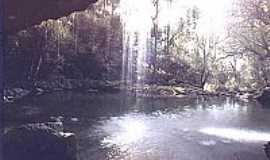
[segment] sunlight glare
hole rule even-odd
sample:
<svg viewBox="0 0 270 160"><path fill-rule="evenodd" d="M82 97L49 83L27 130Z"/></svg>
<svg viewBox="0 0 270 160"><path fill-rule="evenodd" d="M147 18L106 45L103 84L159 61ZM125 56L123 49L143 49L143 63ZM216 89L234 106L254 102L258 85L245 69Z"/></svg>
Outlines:
<svg viewBox="0 0 270 160"><path fill-rule="evenodd" d="M217 128L211 127L209 128L204 128L199 130L199 132L210 135L216 136L233 140L238 141L247 141L252 142L265 141L269 141L270 139L270 133L261 132L249 130L240 129L228 128Z"/></svg>
<svg viewBox="0 0 270 160"><path fill-rule="evenodd" d="M145 125L141 122L137 121L125 121L124 123L123 121L121 128L122 126L123 131L119 138L121 138L124 142L129 143L134 142L138 140L143 137L145 129Z"/></svg>
<svg viewBox="0 0 270 160"><path fill-rule="evenodd" d="M120 7L119 5L118 11L121 16L122 22L124 26L126 32L140 32L145 31L150 28L152 24L151 22L151 18L154 11L150 0L121 0L120 3Z"/></svg>
<svg viewBox="0 0 270 160"><path fill-rule="evenodd" d="M141 121L128 118L126 118L124 119L118 120L117 125L117 132L115 132L115 135L113 135L104 139L103 143L121 145L127 145L132 143L136 143L143 138L146 132L146 128L145 124Z"/></svg>
<svg viewBox="0 0 270 160"><path fill-rule="evenodd" d="M233 0L194 0L190 1L174 0L159 0L159 13L158 22L160 27L163 27L169 24L173 27L178 23L181 17L184 18L186 15L186 10L195 6L199 8L200 14L199 28L199 32L205 34L211 34L215 33L219 34L225 31L227 18L228 18L230 9L232 5ZM154 15L155 9L152 2L154 0L122 0L118 9L118 13L119 12L125 25L124 27L130 31L142 31L149 32L152 25L152 18Z"/></svg>

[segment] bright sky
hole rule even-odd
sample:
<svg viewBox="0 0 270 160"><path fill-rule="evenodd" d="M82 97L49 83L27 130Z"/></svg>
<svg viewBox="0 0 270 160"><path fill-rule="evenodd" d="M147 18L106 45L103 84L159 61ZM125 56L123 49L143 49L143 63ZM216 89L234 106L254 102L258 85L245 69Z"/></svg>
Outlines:
<svg viewBox="0 0 270 160"><path fill-rule="evenodd" d="M195 6L199 9L200 15L198 27L198 33L205 36L219 36L220 39L226 36L226 22L229 15L229 11L231 10L233 0L159 0L159 12L158 21L159 27L165 26L171 23L171 27L177 26L181 17L185 19L187 13L187 9L191 9ZM122 22L124 25L124 34L129 36L129 41L124 37L125 45L129 42L129 46L134 44L135 39L134 33L137 32L138 47L139 49L137 65L138 71L138 75L141 75L143 72L143 65L145 61L145 57L147 54L147 38L149 38L149 34L153 25L152 19L155 13L155 8L153 5L153 0L121 0L119 8L117 10L121 16ZM131 55L127 53L127 57Z"/></svg>
<svg viewBox="0 0 270 160"><path fill-rule="evenodd" d="M174 6L181 6L181 4L183 4L185 7L194 6L194 5L198 7L201 11L201 18L200 24L201 32L206 32L204 33L213 32L224 32L224 30L226 26L226 18L231 5L232 0L190 0L188 1L176 0L178 4ZM182 3L187 3L185 4Z"/></svg>
<svg viewBox="0 0 270 160"><path fill-rule="evenodd" d="M204 33L215 32L221 33L224 32L225 24L228 11L231 7L232 0L172 0L171 4L165 2L168 0L160 0L160 4L161 8L160 7L159 21L160 25L166 25L168 22L172 24L177 23L180 17L186 16L186 9L191 8L196 5L201 11L200 32ZM119 10L122 16L123 21L126 23L126 29L136 31L150 30L152 23L151 18L155 12L153 7L152 0L123 0L120 2L120 6Z"/></svg>

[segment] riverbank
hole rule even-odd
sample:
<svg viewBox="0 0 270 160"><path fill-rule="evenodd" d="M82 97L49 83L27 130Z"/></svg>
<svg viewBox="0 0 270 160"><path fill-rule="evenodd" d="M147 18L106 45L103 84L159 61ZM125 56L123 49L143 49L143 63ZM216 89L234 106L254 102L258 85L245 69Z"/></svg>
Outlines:
<svg viewBox="0 0 270 160"><path fill-rule="evenodd" d="M87 79L83 80L73 79L54 79L52 80L35 82L34 84L24 83L18 84L11 86L6 87L4 90L4 102L7 103L14 102L22 99L31 97L32 96L39 96L44 94L49 93L60 91L76 91L88 93L109 92L118 92L120 89L120 82L118 81L111 81L91 80Z"/></svg>
<svg viewBox="0 0 270 160"><path fill-rule="evenodd" d="M255 90L235 91L227 91L229 90L211 92L203 90L203 89L186 84L170 85L146 85L148 84L140 85L124 85L124 83L120 81L112 81L92 80L88 79L84 80L72 79L55 79L53 80L43 81L39 81L31 85L24 83L18 85L11 86L4 89L4 102L9 103L24 99L25 98L30 98L34 96L39 96L46 93L50 93L60 91L75 91L82 92L87 94L94 93L113 93L122 91L126 91L142 97L187 97L185 96L194 97L198 96L209 97L231 97L246 101L249 100L257 100L264 104L269 104L270 94L270 88L268 87L263 88Z"/></svg>

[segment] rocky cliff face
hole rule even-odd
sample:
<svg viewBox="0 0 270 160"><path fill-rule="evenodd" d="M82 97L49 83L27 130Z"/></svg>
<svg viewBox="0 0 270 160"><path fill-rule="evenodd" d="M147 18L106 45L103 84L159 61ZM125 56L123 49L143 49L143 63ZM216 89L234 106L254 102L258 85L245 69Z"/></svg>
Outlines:
<svg viewBox="0 0 270 160"><path fill-rule="evenodd" d="M18 31L26 28L33 25L38 24L42 21L49 19L54 19L62 17L67 15L75 11L79 11L84 10L97 1L98 0L4 0L4 6L5 12L4 10L5 16L4 14L5 19L4 20L5 28L8 34L16 33Z"/></svg>

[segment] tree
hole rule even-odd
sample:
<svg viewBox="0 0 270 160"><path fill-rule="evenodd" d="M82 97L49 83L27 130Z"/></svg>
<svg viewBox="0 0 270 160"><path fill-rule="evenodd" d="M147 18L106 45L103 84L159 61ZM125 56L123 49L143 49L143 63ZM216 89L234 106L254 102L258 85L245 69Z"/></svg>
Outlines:
<svg viewBox="0 0 270 160"><path fill-rule="evenodd" d="M76 12L67 17L63 17L57 20L51 20L45 21L40 24L20 32L13 36L9 36L10 42L8 45L9 51L6 58L9 70L7 78L7 81L30 81L35 83L35 81L59 78L95 78L104 79L102 78L115 79L120 78L120 74L122 50L122 28L119 15L114 13L116 5L120 2L117 0L106 0L107 5L113 6L108 8L113 10L104 9L103 2L99 2L91 9L79 12Z"/></svg>
<svg viewBox="0 0 270 160"><path fill-rule="evenodd" d="M237 10L234 13L234 20L232 24L231 30L231 35L233 38L233 43L234 47L238 48L237 54L243 54L249 56L255 55L257 57L255 59L260 62L255 65L259 65L258 70L263 78L265 84L269 84L269 76L270 72L269 68L270 52L270 2L267 0L241 0L237 6Z"/></svg>
<svg viewBox="0 0 270 160"><path fill-rule="evenodd" d="M155 8L155 13L153 18L152 16L153 26L153 31L152 35L154 43L152 55L152 59L153 73L153 77L155 78L157 68L156 66L157 62L158 48L159 35L159 27L158 23L159 9L159 0L154 0L153 3L153 4Z"/></svg>

